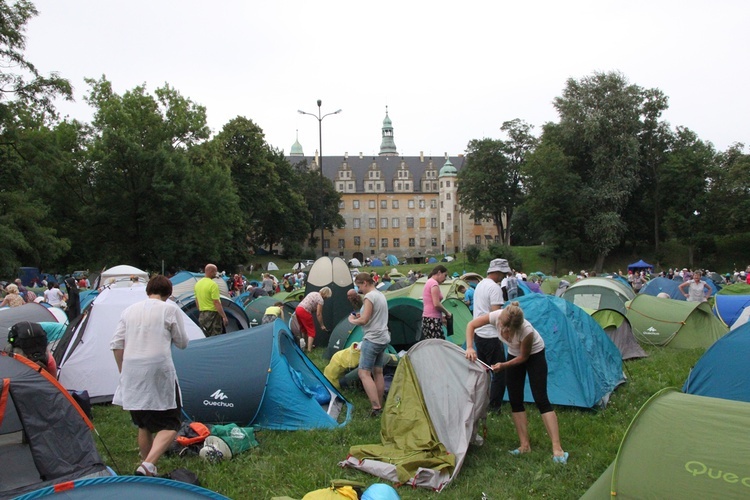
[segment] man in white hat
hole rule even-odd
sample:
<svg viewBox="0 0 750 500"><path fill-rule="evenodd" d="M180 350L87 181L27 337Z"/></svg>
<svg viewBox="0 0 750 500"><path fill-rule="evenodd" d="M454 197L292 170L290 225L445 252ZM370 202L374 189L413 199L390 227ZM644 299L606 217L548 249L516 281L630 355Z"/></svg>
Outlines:
<svg viewBox="0 0 750 500"><path fill-rule="evenodd" d="M503 293L499 284L502 279L511 272L508 261L504 259L495 259L490 262L486 277L476 287L474 294L474 302L473 317L477 318L501 308L504 303ZM475 351L478 359L489 366L498 363L505 362L506 358L503 345L498 336L497 329L493 326L488 324L475 330L476 338L473 333L467 332L466 344L467 348L467 353ZM489 408L499 413L505 390L505 374L502 372L497 374L492 373Z"/></svg>

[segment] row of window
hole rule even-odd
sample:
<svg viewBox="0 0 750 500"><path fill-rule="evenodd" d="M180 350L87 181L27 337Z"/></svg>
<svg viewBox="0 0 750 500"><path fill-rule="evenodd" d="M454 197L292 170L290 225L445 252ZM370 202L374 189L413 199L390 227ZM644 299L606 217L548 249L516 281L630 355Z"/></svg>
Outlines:
<svg viewBox="0 0 750 500"><path fill-rule="evenodd" d="M418 201L418 205L420 209L426 208L426 199L412 200L407 200L407 209L414 209L417 205L416 201ZM399 209L399 200L393 199L391 202L391 209ZM380 200L380 209L388 209L388 200ZM360 209L360 200L352 200L352 209ZM376 200L368 200L368 209L376 209ZM437 200L433 199L430 202L430 208L434 209L437 208ZM345 210L345 201L341 200L339 204L339 210ZM447 200L451 199L450 192L445 195Z"/></svg>
<svg viewBox="0 0 750 500"><path fill-rule="evenodd" d="M395 217L390 220L390 228L400 228L400 218ZM380 228L384 229L389 228L389 220L386 216L380 219ZM406 217L406 228L415 228L415 221L414 217ZM368 218L368 225L369 229L377 229L377 218ZM354 218L352 225L353 229L360 229L362 226L362 222L360 218ZM437 218L430 218L430 228L437 228ZM420 218L420 228L426 228L426 218ZM447 219L451 221L451 214L447 214Z"/></svg>
<svg viewBox="0 0 750 500"><path fill-rule="evenodd" d="M389 248L389 238L381 238L379 248ZM362 238L356 235L353 239L354 247L358 248L361 247ZM484 235L485 242L489 242L493 241L498 242L499 238L496 236ZM400 248L400 238L392 238L392 248ZM377 238L369 238L369 248L376 248ZM408 238L408 247L416 247L416 238ZM345 239L338 239L338 248L342 249L346 248ZM427 242L427 238L423 237L419 239L419 247L425 247ZM482 236L478 234L475 238L475 244L482 244ZM437 238L430 238L430 246L437 247ZM324 242L324 248L330 248L330 240L326 239ZM450 242L450 237L447 238Z"/></svg>

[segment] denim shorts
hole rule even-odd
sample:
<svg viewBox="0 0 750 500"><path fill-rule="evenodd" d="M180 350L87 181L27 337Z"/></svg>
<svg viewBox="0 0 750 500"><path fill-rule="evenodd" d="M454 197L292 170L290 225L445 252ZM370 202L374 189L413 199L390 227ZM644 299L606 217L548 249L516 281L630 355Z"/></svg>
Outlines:
<svg viewBox="0 0 750 500"><path fill-rule="evenodd" d="M368 340L363 340L360 344L360 357L358 369L372 371L374 367L382 368L385 364L388 357L386 351L387 344L376 344Z"/></svg>

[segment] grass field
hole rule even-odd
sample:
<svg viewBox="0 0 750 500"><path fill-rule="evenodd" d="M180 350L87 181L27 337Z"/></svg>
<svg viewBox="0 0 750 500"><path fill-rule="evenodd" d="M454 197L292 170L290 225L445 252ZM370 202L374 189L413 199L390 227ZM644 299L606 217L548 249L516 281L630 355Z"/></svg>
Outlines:
<svg viewBox="0 0 750 500"><path fill-rule="evenodd" d="M615 391L607 408L596 411L557 407L563 446L571 454L566 466L552 464L550 446L540 418L533 405L527 405L533 452L522 457L513 457L507 453L518 445L507 404L500 415L490 415L486 424L486 442L482 447L471 447L462 469L456 478L439 496L443 499L481 499L484 492L489 499L513 499L534 498L571 499L580 497L613 460L624 433L635 414L649 397L664 387L681 387L691 368L703 351L681 351L646 346L650 358L626 362L625 367L629 381ZM197 472L203 486L234 499L269 499L275 496L287 496L299 499L310 491L328 486L332 479L345 478L371 484L380 481L376 478L355 470L341 468L336 464L345 458L351 445L379 443L380 419L369 418L369 405L362 391L352 390L344 393L355 405L352 420L347 426L333 430L284 432L258 431L256 437L260 445L230 461L212 465L197 458L166 457L159 464L160 474L182 466ZM138 463L135 428L130 423L128 414L116 406L103 405L94 407L94 422L109 451L99 442L99 449L106 462L122 474L130 474ZM401 499L436 498L436 493L421 489L399 488ZM311 356L316 365L323 369L322 349L316 349Z"/></svg>

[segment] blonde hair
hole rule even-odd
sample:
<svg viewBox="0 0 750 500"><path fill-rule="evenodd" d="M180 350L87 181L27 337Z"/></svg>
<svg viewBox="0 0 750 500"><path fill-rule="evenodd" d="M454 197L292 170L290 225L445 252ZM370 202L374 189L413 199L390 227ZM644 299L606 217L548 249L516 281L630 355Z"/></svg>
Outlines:
<svg viewBox="0 0 750 500"><path fill-rule="evenodd" d="M518 335L524 323L525 318L523 311L520 306L519 302L515 301L505 307L505 320L503 326L509 329L514 337Z"/></svg>
<svg viewBox="0 0 750 500"><path fill-rule="evenodd" d="M322 288L319 291L320 295L325 299L330 298L332 295L332 290L328 287L327 286Z"/></svg>
<svg viewBox="0 0 750 500"><path fill-rule="evenodd" d="M16 284L10 283L12 284L8 284L5 289L7 293L16 294L20 293L19 292L18 286Z"/></svg>

